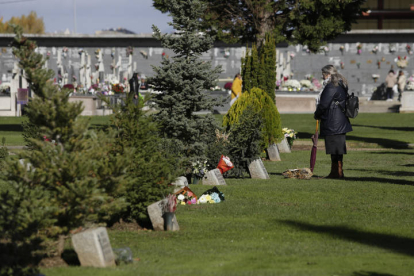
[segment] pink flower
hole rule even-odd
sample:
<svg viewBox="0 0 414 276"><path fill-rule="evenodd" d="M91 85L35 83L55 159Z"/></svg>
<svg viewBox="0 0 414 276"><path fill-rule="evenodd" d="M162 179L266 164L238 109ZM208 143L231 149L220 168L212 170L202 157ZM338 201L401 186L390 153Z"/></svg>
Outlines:
<svg viewBox="0 0 414 276"><path fill-rule="evenodd" d="M188 192L187 194L190 198L191 197L194 195L192 192Z"/></svg>
<svg viewBox="0 0 414 276"><path fill-rule="evenodd" d="M197 202L196 198L192 198L190 202L192 203L190 204L196 204Z"/></svg>

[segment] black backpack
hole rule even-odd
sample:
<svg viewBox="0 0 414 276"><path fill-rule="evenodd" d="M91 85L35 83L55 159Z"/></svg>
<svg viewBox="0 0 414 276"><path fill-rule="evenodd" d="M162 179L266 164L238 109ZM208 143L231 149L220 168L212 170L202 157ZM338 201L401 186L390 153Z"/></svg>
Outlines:
<svg viewBox="0 0 414 276"><path fill-rule="evenodd" d="M345 101L345 110L341 105L340 106L338 101L335 102L336 105L340 107L343 113L349 118L356 118L358 114L359 110L359 98L352 93L351 95L348 94L347 98Z"/></svg>

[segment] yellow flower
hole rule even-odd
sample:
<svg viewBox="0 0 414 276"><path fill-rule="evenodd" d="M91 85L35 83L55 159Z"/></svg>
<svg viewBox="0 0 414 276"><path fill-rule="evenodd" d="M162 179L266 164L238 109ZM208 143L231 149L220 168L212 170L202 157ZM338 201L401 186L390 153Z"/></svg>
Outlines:
<svg viewBox="0 0 414 276"><path fill-rule="evenodd" d="M215 203L215 201L213 200L209 200L209 203Z"/></svg>
<svg viewBox="0 0 414 276"><path fill-rule="evenodd" d="M210 201L212 199L210 195L206 195L205 199L208 201Z"/></svg>
<svg viewBox="0 0 414 276"><path fill-rule="evenodd" d="M181 205L185 205L187 204L183 201L182 200Z"/></svg>

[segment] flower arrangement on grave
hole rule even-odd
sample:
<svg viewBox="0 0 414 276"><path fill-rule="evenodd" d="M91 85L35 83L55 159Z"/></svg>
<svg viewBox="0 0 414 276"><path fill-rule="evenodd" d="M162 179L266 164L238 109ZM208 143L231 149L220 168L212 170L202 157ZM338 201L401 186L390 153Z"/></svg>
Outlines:
<svg viewBox="0 0 414 276"><path fill-rule="evenodd" d="M94 65L96 70L99 70L99 63L97 63Z"/></svg>
<svg viewBox="0 0 414 276"><path fill-rule="evenodd" d="M197 161L192 163L192 175L200 179L204 177L204 176L207 171L207 161Z"/></svg>
<svg viewBox="0 0 414 276"><path fill-rule="evenodd" d="M371 51L372 51L372 53L376 54L377 53L379 49L378 45L375 45Z"/></svg>
<svg viewBox="0 0 414 276"><path fill-rule="evenodd" d="M359 62L356 63L358 70L360 67L361 63Z"/></svg>
<svg viewBox="0 0 414 276"><path fill-rule="evenodd" d="M342 44L339 48L340 51L343 56L343 53L345 48Z"/></svg>
<svg viewBox="0 0 414 276"><path fill-rule="evenodd" d="M182 205L192 205L197 203L197 197L188 187L184 187L184 188L175 193L176 194L177 204Z"/></svg>
<svg viewBox="0 0 414 276"><path fill-rule="evenodd" d="M280 89L282 82L281 78L280 80L279 78L276 82L276 89Z"/></svg>
<svg viewBox="0 0 414 276"><path fill-rule="evenodd" d="M309 48L305 45L302 49L302 51L307 52L305 53L310 53L310 52Z"/></svg>
<svg viewBox="0 0 414 276"><path fill-rule="evenodd" d="M212 204L219 203L225 200L225 198L224 194L220 191L219 191L217 187L213 187L213 188L208 190L203 193L197 201L197 204L203 204L210 203Z"/></svg>
<svg viewBox="0 0 414 276"><path fill-rule="evenodd" d="M413 91L414 89L414 75L410 77L409 76L406 87L404 88L407 90Z"/></svg>
<svg viewBox="0 0 414 276"><path fill-rule="evenodd" d="M222 91L223 89L219 86L214 86L216 87L211 87L210 90L213 91Z"/></svg>
<svg viewBox="0 0 414 276"><path fill-rule="evenodd" d="M286 138L288 143L291 148L293 145L294 140L298 139L297 138L296 134L298 133L293 130L294 129L282 128L282 132L285 138Z"/></svg>
<svg viewBox="0 0 414 276"><path fill-rule="evenodd" d="M344 62L340 62L340 65L341 69L344 69L345 65L344 66Z"/></svg>
<svg viewBox="0 0 414 276"><path fill-rule="evenodd" d="M380 75L378 74L373 74L372 77L375 83L380 77Z"/></svg>
<svg viewBox="0 0 414 276"><path fill-rule="evenodd" d="M293 59L295 58L295 54L294 53L290 53L290 58Z"/></svg>
<svg viewBox="0 0 414 276"><path fill-rule="evenodd" d="M313 86L318 90L322 88L322 85L318 79L314 78L313 77L312 82Z"/></svg>
<svg viewBox="0 0 414 276"><path fill-rule="evenodd" d="M51 53L50 51L47 51L47 55L46 53L47 57L50 57Z"/></svg>
<svg viewBox="0 0 414 276"><path fill-rule="evenodd" d="M125 87L123 84L117 83L118 84L113 84L112 87L112 91L116 94L120 94L124 93Z"/></svg>
<svg viewBox="0 0 414 276"><path fill-rule="evenodd" d="M126 55L128 58L131 54L132 57L133 53L133 47L132 46L128 46L126 50Z"/></svg>
<svg viewBox="0 0 414 276"><path fill-rule="evenodd" d="M66 58L68 53L68 48L67 47L63 47L62 50L62 54L64 58Z"/></svg>
<svg viewBox="0 0 414 276"><path fill-rule="evenodd" d="M74 74L72 77L72 81L75 82L77 81L77 78Z"/></svg>
<svg viewBox="0 0 414 276"><path fill-rule="evenodd" d="M412 53L411 47L408 43L406 46L406 50L409 55L413 54Z"/></svg>
<svg viewBox="0 0 414 276"><path fill-rule="evenodd" d="M310 80L305 79L300 81L301 89L304 90L309 90L313 89L313 85Z"/></svg>
<svg viewBox="0 0 414 276"><path fill-rule="evenodd" d="M230 56L230 49L228 48L227 47L224 51L224 57L227 58Z"/></svg>
<svg viewBox="0 0 414 276"><path fill-rule="evenodd" d="M322 50L325 54L326 56L330 51L330 50L328 46L324 46L323 45Z"/></svg>
<svg viewBox="0 0 414 276"><path fill-rule="evenodd" d="M111 51L111 57L114 58L116 53L116 49L114 48L112 48Z"/></svg>
<svg viewBox="0 0 414 276"><path fill-rule="evenodd" d="M88 93L93 94L95 94L101 92L101 86L100 88L99 84L94 84L88 89Z"/></svg>
<svg viewBox="0 0 414 276"><path fill-rule="evenodd" d="M80 48L78 52L79 56L83 55L81 54L85 52L81 47L81 50Z"/></svg>
<svg viewBox="0 0 414 276"><path fill-rule="evenodd" d="M141 50L140 52L142 56L146 59L148 59L148 53L145 51Z"/></svg>
<svg viewBox="0 0 414 276"><path fill-rule="evenodd" d="M359 56L362 52L362 44L361 43L357 43L356 47L357 49L357 54L359 54Z"/></svg>
<svg viewBox="0 0 414 276"><path fill-rule="evenodd" d="M379 70L381 67L381 61L379 60L377 60L377 66Z"/></svg>
<svg viewBox="0 0 414 276"><path fill-rule="evenodd" d="M167 213L174 213L176 211L177 203L177 198L175 194L170 194L166 196L167 201L165 205L164 206L164 212Z"/></svg>
<svg viewBox="0 0 414 276"><path fill-rule="evenodd" d="M389 52L392 53L396 52L396 45L394 44L389 44Z"/></svg>
<svg viewBox="0 0 414 276"><path fill-rule="evenodd" d="M286 88L289 91L299 91L301 87L300 82L294 79L289 79L283 83L282 87Z"/></svg>
<svg viewBox="0 0 414 276"><path fill-rule="evenodd" d="M222 174L234 168L234 164L231 161L229 157L222 155L221 156L221 157L217 167L217 169L219 169L221 174Z"/></svg>
<svg viewBox="0 0 414 276"><path fill-rule="evenodd" d="M408 63L407 57L406 56L403 58L399 56L398 55L397 61L397 63L396 61L398 67L400 68L404 68L407 67Z"/></svg>

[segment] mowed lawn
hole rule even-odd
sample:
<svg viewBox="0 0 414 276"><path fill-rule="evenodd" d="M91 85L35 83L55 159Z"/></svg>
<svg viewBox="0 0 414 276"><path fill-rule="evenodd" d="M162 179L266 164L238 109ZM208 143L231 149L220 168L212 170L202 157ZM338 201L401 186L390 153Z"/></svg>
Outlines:
<svg viewBox="0 0 414 276"><path fill-rule="evenodd" d="M44 275L318 275L381 276L414 275L414 114L361 114L353 121L354 131L348 135L349 152L344 159L345 180L331 180L314 178L310 180L284 179L281 173L287 169L309 167L310 150L295 150L289 154L281 154L282 162L264 162L270 176L270 180L226 179L228 185L218 187L226 195L226 201L215 205L178 206L176 214L181 230L177 232L157 232L146 230L109 230L112 248L130 247L134 258L139 258L134 263L106 269L85 268L74 265L67 267L41 269ZM315 122L311 115L282 115L283 127L294 128L299 134L298 144L308 145L310 135L315 131ZM315 176L323 176L329 174L330 158L321 149L317 156ZM198 196L210 187L200 185L189 185ZM4 129L1 123L0 135L12 131ZM105 123L100 118L96 125ZM69 241L66 250L72 250ZM17 121L8 125L19 125Z"/></svg>

